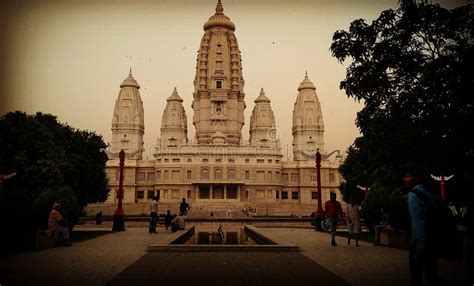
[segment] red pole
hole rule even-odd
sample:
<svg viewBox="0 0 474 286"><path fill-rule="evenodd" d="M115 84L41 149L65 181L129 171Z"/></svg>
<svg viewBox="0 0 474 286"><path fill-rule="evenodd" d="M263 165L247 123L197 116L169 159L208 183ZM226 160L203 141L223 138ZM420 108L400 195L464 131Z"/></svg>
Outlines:
<svg viewBox="0 0 474 286"><path fill-rule="evenodd" d="M440 185L440 190L441 200L444 201L445 199L445 176L441 176Z"/></svg>
<svg viewBox="0 0 474 286"><path fill-rule="evenodd" d="M120 159L119 168L119 182L118 199L118 206L115 212L114 216L124 216L124 211L122 207L123 191L124 167L125 153L123 149L122 149L119 154L119 161Z"/></svg>

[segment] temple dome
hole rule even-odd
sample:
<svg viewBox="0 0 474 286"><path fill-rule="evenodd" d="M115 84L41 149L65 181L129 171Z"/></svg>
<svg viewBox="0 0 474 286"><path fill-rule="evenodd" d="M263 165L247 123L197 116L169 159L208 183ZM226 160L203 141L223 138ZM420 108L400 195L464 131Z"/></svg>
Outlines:
<svg viewBox="0 0 474 286"><path fill-rule="evenodd" d="M140 86L137 82L133 77L132 75L131 68L128 77L121 83L120 87L122 88L128 86L133 87L140 88Z"/></svg>
<svg viewBox="0 0 474 286"><path fill-rule="evenodd" d="M175 87L172 93L172 95L167 98L167 102L174 101L183 102L183 100L178 94L176 87Z"/></svg>
<svg viewBox="0 0 474 286"><path fill-rule="evenodd" d="M309 78L308 79L307 71L305 74L305 78L301 83L298 88L298 91L305 89L311 89L316 90L316 88Z"/></svg>
<svg viewBox="0 0 474 286"><path fill-rule="evenodd" d="M266 102L270 103L271 101L265 94L264 90L262 87L259 97L258 97L253 101L256 103L262 102Z"/></svg>
<svg viewBox="0 0 474 286"><path fill-rule="evenodd" d="M204 25L203 28L204 30L208 30L214 27L223 27L233 31L235 31L235 27L234 23L231 22L229 17L228 17L223 14L223 10L224 10L220 0L218 0L218 2L216 8L216 13L212 16L209 19Z"/></svg>

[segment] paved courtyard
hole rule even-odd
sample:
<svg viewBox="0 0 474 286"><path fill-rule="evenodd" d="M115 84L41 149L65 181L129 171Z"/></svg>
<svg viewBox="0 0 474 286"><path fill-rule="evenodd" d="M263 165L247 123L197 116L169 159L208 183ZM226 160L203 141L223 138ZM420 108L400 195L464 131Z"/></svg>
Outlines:
<svg viewBox="0 0 474 286"><path fill-rule="evenodd" d="M344 238L338 238L339 245L335 247L329 246L329 234L317 232L311 229L261 228L262 232L275 239L300 246L301 253L154 253L146 254L147 246L151 244L167 244L174 235L160 227L159 234L149 235L146 228L135 228L129 227L127 231L108 234L64 248L55 248L0 258L0 285L103 285L109 282L113 285L121 285L125 280L128 284L143 285L153 280L155 285L179 285L179 282L188 281L188 285L201 285L198 281L216 281L208 285L270 285L264 281L272 281L274 286L289 279L300 285L318 284L323 285L331 279L341 286L347 282L350 285L408 285L408 266L407 251L383 247L375 247L370 244L361 242L361 247L349 246ZM441 261L440 266L443 276L449 280L451 285L462 285L462 265ZM167 269L161 276L146 280L154 272L145 265L155 267L153 271ZM134 274L132 270L141 264L142 268L139 274ZM183 274L176 274L179 267L183 268ZM203 280L195 280L192 276L200 276ZM185 265L178 261L187 261ZM122 279L127 273L128 279ZM257 268L249 267L258 264ZM254 279L246 279L252 277L259 277Z"/></svg>

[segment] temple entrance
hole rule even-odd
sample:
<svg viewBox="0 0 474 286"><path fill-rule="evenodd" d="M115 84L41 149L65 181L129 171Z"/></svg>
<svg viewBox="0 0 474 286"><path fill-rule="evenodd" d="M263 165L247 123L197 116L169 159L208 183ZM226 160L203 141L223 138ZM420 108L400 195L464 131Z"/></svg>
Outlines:
<svg viewBox="0 0 474 286"><path fill-rule="evenodd" d="M239 193L240 191L240 186L237 184L197 184L197 192L198 196L197 199L216 200L236 200L240 199Z"/></svg>

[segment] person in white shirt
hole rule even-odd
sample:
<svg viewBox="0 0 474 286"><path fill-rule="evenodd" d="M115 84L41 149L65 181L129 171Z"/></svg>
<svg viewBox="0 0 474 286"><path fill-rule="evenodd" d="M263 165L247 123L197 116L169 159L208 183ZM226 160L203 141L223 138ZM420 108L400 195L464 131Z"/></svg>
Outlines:
<svg viewBox="0 0 474 286"><path fill-rule="evenodd" d="M449 205L448 205L452 213L453 217L457 217L459 214L457 210L456 209L456 208L452 202L449 202Z"/></svg>
<svg viewBox="0 0 474 286"><path fill-rule="evenodd" d="M150 234L155 233L157 233L156 229L158 220L158 197L156 196L154 196L151 203L150 208L150 215L149 232Z"/></svg>
<svg viewBox="0 0 474 286"><path fill-rule="evenodd" d="M359 246L359 235L361 227L360 218L359 207L356 203L355 205L353 198L351 196L350 201L351 202L347 205L346 210L347 219L348 231L348 243L350 246L351 238L355 238L356 242L356 246Z"/></svg>

